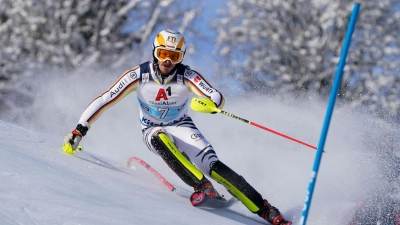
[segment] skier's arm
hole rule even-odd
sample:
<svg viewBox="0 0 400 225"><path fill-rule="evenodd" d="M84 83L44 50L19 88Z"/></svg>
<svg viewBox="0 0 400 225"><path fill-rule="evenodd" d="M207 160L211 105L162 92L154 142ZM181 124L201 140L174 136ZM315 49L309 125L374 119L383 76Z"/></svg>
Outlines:
<svg viewBox="0 0 400 225"><path fill-rule="evenodd" d="M119 101L130 93L136 90L139 82L139 76L136 74L140 74L139 67L137 67L127 71L119 77L119 79L106 91L91 102L84 111L80 118L76 129L71 132L64 138L63 149L67 154L74 154L76 149L78 148L79 143L83 136L85 136L90 126L95 120L99 118L102 113L111 106Z"/></svg>
<svg viewBox="0 0 400 225"><path fill-rule="evenodd" d="M99 118L104 111L122 99L130 93L136 90L139 82L138 76L139 72L138 67L133 69L129 70L122 74L119 78L109 89L99 96L92 101L87 107L82 114L79 120L79 124L89 128L92 123Z"/></svg>
<svg viewBox="0 0 400 225"><path fill-rule="evenodd" d="M203 96L208 98L212 100L218 108L222 109L224 105L225 101L223 96L219 91L214 88L205 80L203 76L196 71L190 69L186 69L184 77L185 83L189 90L199 96Z"/></svg>

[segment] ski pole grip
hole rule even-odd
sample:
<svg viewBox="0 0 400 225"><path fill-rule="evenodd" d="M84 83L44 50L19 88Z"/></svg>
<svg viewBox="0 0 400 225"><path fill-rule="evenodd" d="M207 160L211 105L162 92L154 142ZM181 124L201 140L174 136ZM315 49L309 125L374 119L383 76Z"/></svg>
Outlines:
<svg viewBox="0 0 400 225"><path fill-rule="evenodd" d="M208 114L216 112L220 113L221 111L221 109L217 108L212 100L207 98L192 98L190 106L192 110L196 111L197 112L206 113Z"/></svg>

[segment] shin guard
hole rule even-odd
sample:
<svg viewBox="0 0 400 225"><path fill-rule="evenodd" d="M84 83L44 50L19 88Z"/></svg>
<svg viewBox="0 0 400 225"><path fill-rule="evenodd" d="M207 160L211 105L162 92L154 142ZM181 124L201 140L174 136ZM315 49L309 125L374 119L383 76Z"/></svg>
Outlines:
<svg viewBox="0 0 400 225"><path fill-rule="evenodd" d="M163 159L174 172L188 185L193 187L200 184L203 179L205 179L203 173L188 160L178 149L172 140L170 139L168 135L163 132L159 132L151 138L151 143L156 150Z"/></svg>
<svg viewBox="0 0 400 225"><path fill-rule="evenodd" d="M243 177L239 175L223 163L221 161L217 161L212 165L210 174L217 182L221 184L226 188L227 188L229 192L242 202L251 212L256 213L264 207L264 201L262 197Z"/></svg>

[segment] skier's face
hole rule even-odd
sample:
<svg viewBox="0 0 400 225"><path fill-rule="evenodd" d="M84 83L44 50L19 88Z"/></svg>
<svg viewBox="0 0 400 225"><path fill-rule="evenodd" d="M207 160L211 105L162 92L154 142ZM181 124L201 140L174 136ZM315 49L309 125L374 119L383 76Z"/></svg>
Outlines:
<svg viewBox="0 0 400 225"><path fill-rule="evenodd" d="M158 60L158 63L161 73L166 75L170 73L174 68L176 64L171 64L173 63L169 60L165 60L165 61Z"/></svg>

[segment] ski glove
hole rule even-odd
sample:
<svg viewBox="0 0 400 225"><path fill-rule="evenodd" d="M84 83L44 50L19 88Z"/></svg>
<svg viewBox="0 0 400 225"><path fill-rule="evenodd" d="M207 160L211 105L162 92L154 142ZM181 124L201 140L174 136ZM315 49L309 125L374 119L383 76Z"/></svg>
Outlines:
<svg viewBox="0 0 400 225"><path fill-rule="evenodd" d="M217 112L218 111L215 111L211 112L211 114L216 114ZM217 103L213 102L214 103L216 108L218 108L218 107Z"/></svg>
<svg viewBox="0 0 400 225"><path fill-rule="evenodd" d="M79 145L79 141L80 142L83 136L85 136L88 130L88 128L80 124L78 124L75 130L71 131L72 132L65 136L63 146L63 151L68 154L72 155L74 154L76 149L78 149L78 151L82 151L82 147L80 146Z"/></svg>

